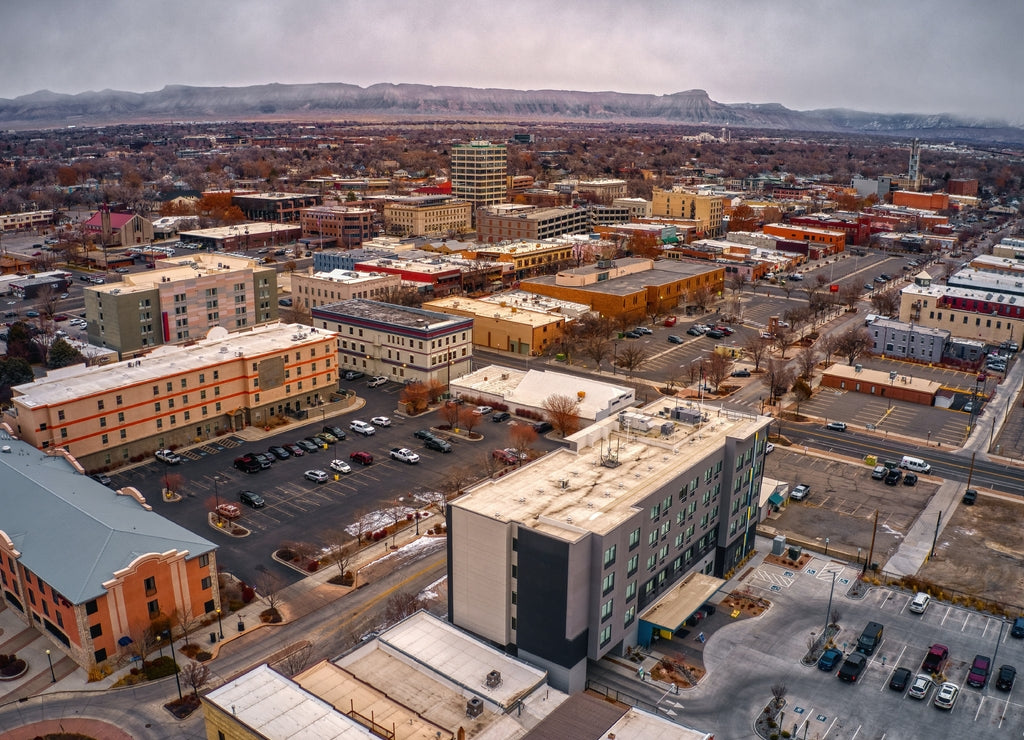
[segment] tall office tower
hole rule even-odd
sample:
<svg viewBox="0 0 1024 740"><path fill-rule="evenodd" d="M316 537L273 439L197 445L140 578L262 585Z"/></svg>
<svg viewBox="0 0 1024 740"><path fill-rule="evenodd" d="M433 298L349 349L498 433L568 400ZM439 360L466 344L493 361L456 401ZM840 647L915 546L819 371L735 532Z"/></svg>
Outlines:
<svg viewBox="0 0 1024 740"><path fill-rule="evenodd" d="M451 171L452 193L457 197L470 201L473 205L475 223L475 211L481 207L506 202L507 198L507 150L505 144L493 144L489 141L475 140L468 144L454 145L451 151Z"/></svg>

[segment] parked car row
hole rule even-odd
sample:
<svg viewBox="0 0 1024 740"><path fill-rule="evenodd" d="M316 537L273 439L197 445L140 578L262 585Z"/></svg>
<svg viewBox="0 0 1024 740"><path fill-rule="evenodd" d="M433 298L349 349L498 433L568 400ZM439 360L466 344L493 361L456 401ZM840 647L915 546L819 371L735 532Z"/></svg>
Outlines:
<svg viewBox="0 0 1024 740"><path fill-rule="evenodd" d="M255 473L270 468L275 460L284 460L294 457L301 457L307 454L312 454L322 449L327 449L331 445L346 439L347 435L345 431L336 425L325 425L320 433L295 441L297 442L270 446L266 453L258 452L248 452L236 458L233 464L235 468L247 473Z"/></svg>

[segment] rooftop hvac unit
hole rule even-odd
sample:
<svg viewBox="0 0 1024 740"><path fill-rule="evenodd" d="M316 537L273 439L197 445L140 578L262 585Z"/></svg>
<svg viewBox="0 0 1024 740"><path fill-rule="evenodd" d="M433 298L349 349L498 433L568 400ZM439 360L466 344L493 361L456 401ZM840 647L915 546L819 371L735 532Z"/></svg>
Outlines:
<svg viewBox="0 0 1024 740"><path fill-rule="evenodd" d="M501 672L492 669L487 675L485 680L487 687L492 688L499 686L502 682Z"/></svg>
<svg viewBox="0 0 1024 740"><path fill-rule="evenodd" d="M483 703L481 699L477 697L473 697L467 701L466 712L467 717L475 718L482 714L483 708Z"/></svg>
<svg viewBox="0 0 1024 740"><path fill-rule="evenodd" d="M701 419L701 414L700 410L696 408L681 407L677 407L672 410L671 416L674 420L693 425L698 424Z"/></svg>

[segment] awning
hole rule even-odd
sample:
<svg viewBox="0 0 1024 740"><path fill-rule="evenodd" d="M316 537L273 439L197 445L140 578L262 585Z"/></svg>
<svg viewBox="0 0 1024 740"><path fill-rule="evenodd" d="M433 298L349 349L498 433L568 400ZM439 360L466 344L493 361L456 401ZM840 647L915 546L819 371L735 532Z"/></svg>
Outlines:
<svg viewBox="0 0 1024 740"><path fill-rule="evenodd" d="M690 616L725 584L725 580L700 573L693 573L674 586L639 616L643 620L659 628L673 632L679 629Z"/></svg>
<svg viewBox="0 0 1024 740"><path fill-rule="evenodd" d="M128 636L122 636L117 641L119 646L125 647L133 643L133 639Z"/></svg>
<svg viewBox="0 0 1024 740"><path fill-rule="evenodd" d="M776 492L770 495L768 499L769 503L775 506L781 506L784 502L783 496Z"/></svg>

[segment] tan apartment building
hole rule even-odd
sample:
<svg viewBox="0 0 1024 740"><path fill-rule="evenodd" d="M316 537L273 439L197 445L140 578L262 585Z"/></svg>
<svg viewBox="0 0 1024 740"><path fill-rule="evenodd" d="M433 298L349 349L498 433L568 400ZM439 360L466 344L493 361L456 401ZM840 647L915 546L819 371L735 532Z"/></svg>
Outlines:
<svg viewBox="0 0 1024 740"><path fill-rule="evenodd" d="M401 288L402 280L398 274L370 273L336 269L331 271L308 274L293 273L291 277L292 295L293 301L307 309L354 298L366 298L376 300L386 300L389 294Z"/></svg>
<svg viewBox="0 0 1024 740"><path fill-rule="evenodd" d="M338 385L338 363L335 334L300 325L273 324L230 335L223 329L214 330L211 337L186 347L160 347L143 358L94 367L74 366L50 372L46 377L15 387L9 421L19 437L39 449L63 446L89 470L103 470L146 458L158 449L179 447L250 426L264 426L279 415L299 416L325 399Z"/></svg>
<svg viewBox="0 0 1024 740"><path fill-rule="evenodd" d="M465 144L451 146L451 176L452 194L471 203L474 209L507 201L507 147L503 144L494 144L485 140L475 140Z"/></svg>
<svg viewBox="0 0 1024 740"><path fill-rule="evenodd" d="M997 345L1007 342L1021 343L1024 332L1024 291L1012 277L992 275L976 272L951 276L950 281L962 284L935 285L925 271L915 277L913 284L907 286L901 290L899 320L921 326L947 330L952 336Z"/></svg>
<svg viewBox="0 0 1024 740"><path fill-rule="evenodd" d="M714 237L723 235L724 198L719 195L708 195L682 189L665 190L658 188L654 188L652 199L652 211L654 217L662 216L693 220L698 221L698 237Z"/></svg>
<svg viewBox="0 0 1024 740"><path fill-rule="evenodd" d="M347 248L357 246L374 236L373 222L375 211L370 208L362 208L322 205L302 209L298 215L303 237L329 240L330 244Z"/></svg>
<svg viewBox="0 0 1024 740"><path fill-rule="evenodd" d="M580 196L594 202L609 204L616 199L625 197L627 193L627 180L604 178L577 182L576 190Z"/></svg>
<svg viewBox="0 0 1024 740"><path fill-rule="evenodd" d="M521 308L517 306L456 296L450 296L422 304L425 309L473 319L473 341L476 346L489 349L495 349L521 355L532 356L541 354L546 349L560 340L565 330L566 316Z"/></svg>
<svg viewBox="0 0 1024 740"><path fill-rule="evenodd" d="M592 214L588 209L570 206L562 206L551 208L539 208L532 206L517 204L501 204L479 209L477 213L477 238L479 242L492 243L510 240L532 240L547 239L566 234L588 232L591 227Z"/></svg>
<svg viewBox="0 0 1024 740"><path fill-rule="evenodd" d="M273 266L263 266L248 258L221 254L196 253L191 255L160 260L160 269L124 275L122 282L93 286L83 290L89 343L116 350L122 358L135 356L160 345L186 343L205 337L211 328L220 326L233 332L278 320L277 273Z"/></svg>
<svg viewBox="0 0 1024 740"><path fill-rule="evenodd" d="M571 243L561 242L517 241L505 244L481 245L473 249L463 251L463 256L469 259L483 259L513 264L516 279L538 274L557 266L569 263L573 258L573 247Z"/></svg>
<svg viewBox="0 0 1024 740"><path fill-rule="evenodd" d="M462 234L472 229L473 205L468 201L453 198L449 196L418 196L393 199L384 205L383 214L386 233L405 237L412 236L430 237L451 234Z"/></svg>
<svg viewBox="0 0 1024 740"><path fill-rule="evenodd" d="M473 353L473 320L439 312L363 299L352 299L312 309L313 325L338 333L337 354L340 372L350 371L383 376L400 383L415 381L426 383L434 381L447 385L451 378L470 372Z"/></svg>

